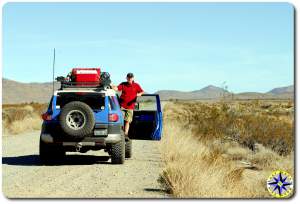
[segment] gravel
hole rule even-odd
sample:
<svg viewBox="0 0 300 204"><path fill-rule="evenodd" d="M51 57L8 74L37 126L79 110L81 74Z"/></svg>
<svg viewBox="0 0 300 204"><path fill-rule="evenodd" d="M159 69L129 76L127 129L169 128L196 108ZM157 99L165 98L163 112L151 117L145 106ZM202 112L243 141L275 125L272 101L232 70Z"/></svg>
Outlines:
<svg viewBox="0 0 300 204"><path fill-rule="evenodd" d="M124 165L111 165L109 155L103 151L90 151L84 154L76 153L67 153L67 157L63 163L58 165L42 165L39 160L38 152L39 144L39 132L35 131L21 135L11 136L3 136L2 142L3 146L2 171L3 175L2 184L2 188L5 196L11 198L168 198L168 196L158 182L159 174L161 172L162 164L160 157L160 153L158 149L159 141L153 141L133 140L133 158L126 160Z"/></svg>

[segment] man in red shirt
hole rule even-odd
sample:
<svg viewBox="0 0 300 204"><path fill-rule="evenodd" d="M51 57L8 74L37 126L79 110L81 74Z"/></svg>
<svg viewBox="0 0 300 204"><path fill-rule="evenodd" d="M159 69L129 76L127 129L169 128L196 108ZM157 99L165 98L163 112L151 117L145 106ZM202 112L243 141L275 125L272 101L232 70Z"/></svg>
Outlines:
<svg viewBox="0 0 300 204"><path fill-rule="evenodd" d="M120 102L121 109L123 113L125 124L124 130L125 134L125 137L128 137L128 133L130 124L132 122L133 116L133 110L134 110L137 97L142 95L144 92L143 90L138 83L134 82L134 76L132 73L128 73L126 78L127 80L128 81L120 83L118 86L111 85L112 88L116 91L121 91Z"/></svg>

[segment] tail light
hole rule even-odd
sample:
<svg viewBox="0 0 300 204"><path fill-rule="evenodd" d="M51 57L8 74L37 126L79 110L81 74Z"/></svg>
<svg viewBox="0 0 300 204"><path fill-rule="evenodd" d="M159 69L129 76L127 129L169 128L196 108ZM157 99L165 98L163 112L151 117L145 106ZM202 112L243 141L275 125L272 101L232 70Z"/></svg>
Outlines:
<svg viewBox="0 0 300 204"><path fill-rule="evenodd" d="M52 119L51 115L47 113L45 113L41 115L43 120L47 121Z"/></svg>
<svg viewBox="0 0 300 204"><path fill-rule="evenodd" d="M119 117L117 114L109 114L109 122L114 122L118 121Z"/></svg>

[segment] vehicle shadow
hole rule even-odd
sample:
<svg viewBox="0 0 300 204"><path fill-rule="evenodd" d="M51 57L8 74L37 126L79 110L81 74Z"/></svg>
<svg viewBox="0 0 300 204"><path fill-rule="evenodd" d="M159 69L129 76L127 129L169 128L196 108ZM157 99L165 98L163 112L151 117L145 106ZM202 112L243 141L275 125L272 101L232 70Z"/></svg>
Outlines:
<svg viewBox="0 0 300 204"><path fill-rule="evenodd" d="M109 156L105 156L85 155L68 155L63 159L45 164L40 161L39 155L23 155L25 156L6 157L2 157L2 164L12 165L21 166L54 166L75 165L83 165L104 164L111 164L111 163L107 161L111 158Z"/></svg>

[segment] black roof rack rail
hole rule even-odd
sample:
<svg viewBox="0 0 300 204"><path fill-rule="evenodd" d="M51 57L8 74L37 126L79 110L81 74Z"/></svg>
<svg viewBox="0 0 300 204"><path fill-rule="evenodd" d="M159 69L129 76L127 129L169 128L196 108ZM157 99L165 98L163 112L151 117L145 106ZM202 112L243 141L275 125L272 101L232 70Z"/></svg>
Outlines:
<svg viewBox="0 0 300 204"><path fill-rule="evenodd" d="M87 89L104 90L110 88L109 84L108 86L107 84L106 86L101 83L97 82L71 82L61 81L61 85L60 90L69 89L75 89L73 88L80 89Z"/></svg>
<svg viewBox="0 0 300 204"><path fill-rule="evenodd" d="M110 82L111 82L109 78L101 81L95 82L76 82L67 80L65 77L61 76L60 76L56 78L57 81L61 83L60 91L61 90L74 88L79 89L88 89L103 90L111 88L110 86Z"/></svg>

